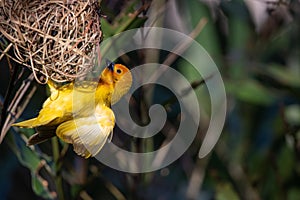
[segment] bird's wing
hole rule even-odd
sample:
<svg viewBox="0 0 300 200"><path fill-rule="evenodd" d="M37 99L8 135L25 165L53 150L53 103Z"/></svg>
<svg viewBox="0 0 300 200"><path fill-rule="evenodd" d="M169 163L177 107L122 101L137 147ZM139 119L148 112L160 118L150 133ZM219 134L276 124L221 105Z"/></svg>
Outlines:
<svg viewBox="0 0 300 200"><path fill-rule="evenodd" d="M55 89L52 85L50 88L51 92L51 96L47 99L43 105L43 107L40 112L36 122L36 126L39 126L47 124L50 125L57 125L69 120L73 118L73 116L77 116L81 117L91 115L94 110L94 102L95 96L96 86L94 82L92 82L88 85L89 82L85 82L75 88L73 82L58 89Z"/></svg>
<svg viewBox="0 0 300 200"><path fill-rule="evenodd" d="M38 118L35 118L31 119L17 123L12 124L12 126L17 126L23 128L33 128L36 120Z"/></svg>
<svg viewBox="0 0 300 200"><path fill-rule="evenodd" d="M33 128L41 126L52 126L56 124L58 124L62 121L66 121L63 119L62 120L63 112L55 110L47 109L42 109L38 117L27 120L20 122L12 124L12 126L17 126L23 128ZM71 112L68 117L69 119L71 116ZM67 115L65 115L66 117L67 119ZM42 115L41 113L42 111ZM52 122L54 123L51 123Z"/></svg>
<svg viewBox="0 0 300 200"><path fill-rule="evenodd" d="M27 145L33 145L38 144L45 141L50 138L56 135L55 132L57 125L55 126L36 126L36 124L37 118L33 118L28 120L13 124L13 126L17 126L23 128L31 128L36 127L36 131L38 131L28 139Z"/></svg>
<svg viewBox="0 0 300 200"><path fill-rule="evenodd" d="M58 126L56 132L57 136L61 138L65 142L73 144L74 150L77 154L87 158L91 156L95 156L103 147L109 135L112 131L114 127L115 119L114 115L111 109L103 105L97 105L95 112L93 115L87 117L77 118L67 121Z"/></svg>
<svg viewBox="0 0 300 200"><path fill-rule="evenodd" d="M66 100L68 100L65 96L69 96L71 95L66 95L67 91L71 91L73 87L73 84L69 84L65 86L62 87L64 88L57 89L57 88L54 83L50 79L47 83L50 89L51 94L49 98L43 103L43 107L40 112L38 117L27 120L13 124L12 126L17 126L23 128L32 128L45 125L59 117L63 116L62 108L64 108L64 105L63 105ZM60 98L60 95L63 95L63 97Z"/></svg>
<svg viewBox="0 0 300 200"><path fill-rule="evenodd" d="M41 143L57 135L55 133L57 126L52 126L54 127L48 126L39 126L41 127L36 127L36 131L38 132L29 137L28 142L27 140L27 145L33 145Z"/></svg>

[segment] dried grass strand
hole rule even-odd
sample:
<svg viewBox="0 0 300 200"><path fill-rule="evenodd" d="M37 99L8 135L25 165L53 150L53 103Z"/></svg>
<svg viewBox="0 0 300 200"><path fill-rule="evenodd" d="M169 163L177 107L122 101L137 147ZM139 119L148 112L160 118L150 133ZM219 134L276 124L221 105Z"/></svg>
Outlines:
<svg viewBox="0 0 300 200"><path fill-rule="evenodd" d="M94 55L96 50L96 46L101 42L102 36L99 12L99 8L97 0L36 0L0 0L0 33L12 43L15 56L14 60L32 70L36 80L40 83L45 83L50 78L57 82L71 81L78 77L83 76L93 68L95 60ZM46 76L41 82L40 76ZM6 51L2 51L1 54L6 54Z"/></svg>

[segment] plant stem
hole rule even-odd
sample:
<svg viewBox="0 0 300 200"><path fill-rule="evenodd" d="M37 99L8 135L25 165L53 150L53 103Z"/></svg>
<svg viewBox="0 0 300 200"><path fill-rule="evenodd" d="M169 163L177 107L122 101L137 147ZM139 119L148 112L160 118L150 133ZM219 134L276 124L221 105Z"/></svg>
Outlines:
<svg viewBox="0 0 300 200"><path fill-rule="evenodd" d="M59 150L59 146L57 137L53 137L52 140L52 146L53 156L55 164L55 179L56 189L58 197L59 200L64 200L64 195L62 182L62 178L60 174L61 167L61 163L59 159L60 155Z"/></svg>

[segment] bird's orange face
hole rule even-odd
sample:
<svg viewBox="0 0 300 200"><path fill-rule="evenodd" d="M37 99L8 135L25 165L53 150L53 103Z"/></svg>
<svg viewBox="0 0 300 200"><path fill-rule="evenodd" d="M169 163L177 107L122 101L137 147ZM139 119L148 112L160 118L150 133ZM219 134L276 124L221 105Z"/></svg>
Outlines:
<svg viewBox="0 0 300 200"><path fill-rule="evenodd" d="M109 84L115 84L122 79L126 79L125 78L131 83L132 79L131 76L130 71L128 68L121 64L118 64L110 63L103 71L101 75L101 80L106 83ZM125 75L127 76L124 76Z"/></svg>
<svg viewBox="0 0 300 200"><path fill-rule="evenodd" d="M121 78L123 78L125 74L129 74L130 73L128 68L121 64L115 64L113 70L113 79L114 83L118 82Z"/></svg>

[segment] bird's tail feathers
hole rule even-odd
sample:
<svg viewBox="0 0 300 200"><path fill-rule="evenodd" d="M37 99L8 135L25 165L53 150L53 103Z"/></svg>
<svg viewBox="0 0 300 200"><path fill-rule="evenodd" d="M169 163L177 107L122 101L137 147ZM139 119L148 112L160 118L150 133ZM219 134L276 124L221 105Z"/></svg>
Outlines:
<svg viewBox="0 0 300 200"><path fill-rule="evenodd" d="M38 144L44 142L49 139L55 136L56 136L56 130L57 126L39 126L41 127L36 127L36 129L37 133L36 133L29 138L27 142L27 145L33 145Z"/></svg>
<svg viewBox="0 0 300 200"><path fill-rule="evenodd" d="M37 118L34 118L27 120L17 123L12 124L12 126L15 126L23 128L33 128L35 126Z"/></svg>

